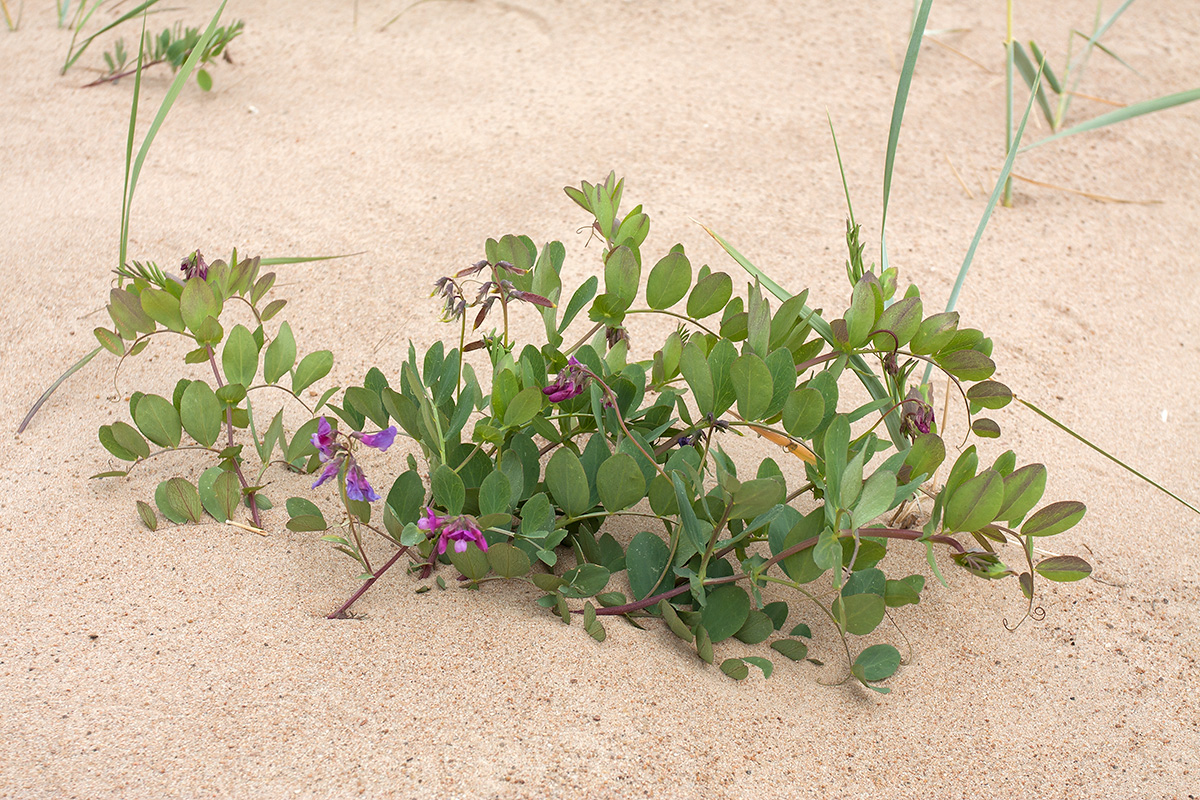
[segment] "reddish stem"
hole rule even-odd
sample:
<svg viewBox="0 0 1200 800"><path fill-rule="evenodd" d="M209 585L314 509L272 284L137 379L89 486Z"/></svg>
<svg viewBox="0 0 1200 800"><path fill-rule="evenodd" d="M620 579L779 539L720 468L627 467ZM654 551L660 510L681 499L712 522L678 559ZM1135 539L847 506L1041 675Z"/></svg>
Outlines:
<svg viewBox="0 0 1200 800"><path fill-rule="evenodd" d="M342 619L347 618L346 612L387 570L407 552L408 547L403 545L385 565L368 580L337 609L325 618L329 619Z"/></svg>

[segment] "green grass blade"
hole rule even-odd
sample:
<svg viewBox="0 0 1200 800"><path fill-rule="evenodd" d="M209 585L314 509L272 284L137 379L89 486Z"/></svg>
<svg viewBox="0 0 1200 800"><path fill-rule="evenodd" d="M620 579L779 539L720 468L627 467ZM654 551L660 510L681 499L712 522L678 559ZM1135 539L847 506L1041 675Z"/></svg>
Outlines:
<svg viewBox="0 0 1200 800"><path fill-rule="evenodd" d="M1043 76L1052 91L1059 95L1062 91L1061 84L1049 63L1045 55L1034 41L1030 40L1029 45L1033 58L1036 63L1040 64L1043 70ZM1053 119L1051 123L1053 126Z"/></svg>
<svg viewBox="0 0 1200 800"><path fill-rule="evenodd" d="M722 237L701 223L697 223L746 271L753 276L776 297L782 301L793 296L766 274L750 262ZM878 400L890 397L886 389L860 355L851 355L848 361L874 400ZM836 339L827 321L818 316L806 306L801 309L800 314L824 340L832 345L837 346ZM900 421L896 414L888 414L885 419L893 444L901 451L909 447L908 441L900 432Z"/></svg>
<svg viewBox="0 0 1200 800"><path fill-rule="evenodd" d="M368 251L361 251L354 253L324 256L304 257L283 257L261 258L259 262L260 266L267 266L284 265L346 258L363 254Z"/></svg>
<svg viewBox="0 0 1200 800"><path fill-rule="evenodd" d="M1095 130L1133 118L1191 102L1200 99L1200 88L1180 92L1141 102L1106 113L1021 148L1021 153L1070 136Z"/></svg>
<svg viewBox="0 0 1200 800"><path fill-rule="evenodd" d="M119 242L119 255L118 270L123 269L126 263L128 239L129 213L131 201L130 175L140 96L140 89L144 57L146 20L143 16L142 34L139 38L139 50L127 137L125 157L125 169L123 185L122 212ZM118 279L118 285L123 286L123 276Z"/></svg>
<svg viewBox="0 0 1200 800"><path fill-rule="evenodd" d="M50 387L46 389L29 410L17 430L18 435L23 432L43 405L62 383L66 381L69 377L89 363L103 348L98 346L79 360L58 378Z"/></svg>
<svg viewBox="0 0 1200 800"><path fill-rule="evenodd" d="M1080 58L1080 63L1077 68L1072 63L1068 55L1068 72L1072 72L1076 75L1068 91L1062 94L1060 98L1060 108L1057 118L1060 124L1065 120L1074 91L1077 91L1093 49L1097 44L1099 40L1133 2L1133 0L1127 0L1104 22L1100 23L1101 2L1097 3L1096 15L1093 34L1088 38ZM1073 37L1069 37L1069 41L1073 41Z"/></svg>
<svg viewBox="0 0 1200 800"><path fill-rule="evenodd" d="M932 0L922 0L915 17L908 47L902 67L892 112L883 181L883 201L880 233L881 249L881 259L880 270L885 271L889 265L887 256L886 235L886 219L896 150L907 99L927 20L932 4Z"/></svg>
<svg viewBox="0 0 1200 800"><path fill-rule="evenodd" d="M145 1L88 37L75 50L73 41L66 60L59 74L64 74L72 66L95 39L108 31L133 18L155 5L160 0L145 0ZM98 1L81 23L80 28L84 24L100 4Z"/></svg>
<svg viewBox="0 0 1200 800"><path fill-rule="evenodd" d="M1018 42L1014 42L1014 58L1016 66L1030 90L1033 91L1033 87L1037 77L1038 70L1023 46ZM1035 94L1038 105L1049 125L1053 126L1053 113L1044 86L1039 85Z"/></svg>
<svg viewBox="0 0 1200 800"><path fill-rule="evenodd" d="M1127 62L1115 52L1100 42L1096 41L1094 45L1096 48L1128 69L1132 72L1140 77L1145 77L1137 69ZM1086 35L1079 31L1073 30L1074 33L1086 39Z"/></svg>
<svg viewBox="0 0 1200 800"><path fill-rule="evenodd" d="M215 33L219 19L225 7L227 0L222 0L221 4L212 18L205 32L196 43L191 53L174 78L142 143L127 178L127 188L125 197L121 243L121 261L124 265L128 233L128 227L134 194L141 169L150 147L171 108L202 56L205 49ZM139 65L138 76L140 77L141 54L139 57Z"/></svg>
<svg viewBox="0 0 1200 800"><path fill-rule="evenodd" d="M855 220L845 171L831 117L827 109L827 118L836 155L840 174L847 203L848 210L851 226L855 225Z"/></svg>
<svg viewBox="0 0 1200 800"><path fill-rule="evenodd" d="M1011 173L1015 158L1020 149L1015 145L1010 150L981 218L957 276L946 307L946 312L953 311L973 260L976 250L1002 192L1003 188ZM1034 90L1031 94L1015 137L1015 144L1019 146L1035 99L1036 90L1040 85L1040 74L1035 79ZM927 363L922 382L928 384L933 366Z"/></svg>
<svg viewBox="0 0 1200 800"><path fill-rule="evenodd" d="M1014 397L1017 401L1065 432L1142 480L1151 485L1193 511L1200 514L1200 509L1180 497L1140 472L1101 448L1033 404L1019 397Z"/></svg>

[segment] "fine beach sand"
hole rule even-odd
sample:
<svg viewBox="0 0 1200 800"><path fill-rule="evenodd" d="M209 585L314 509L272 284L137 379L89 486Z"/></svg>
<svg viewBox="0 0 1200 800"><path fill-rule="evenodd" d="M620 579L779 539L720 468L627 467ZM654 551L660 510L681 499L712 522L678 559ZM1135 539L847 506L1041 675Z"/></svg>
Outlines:
<svg viewBox="0 0 1200 800"><path fill-rule="evenodd" d="M894 547L885 567L930 576L920 606L903 608L868 641L892 641L909 657L883 697L846 683L840 642L812 611L795 602L790 623L810 622L821 668L776 657L775 676L732 682L653 621L644 632L614 620L602 645L534 605L537 592L512 583L415 595L416 581L395 569L356 605L357 622L323 618L356 588L354 564L313 535L286 532L282 500L306 492L306 480L271 469L266 538L214 523L146 531L133 507L172 474L195 478L207 462L183 454L154 460L123 480L87 479L119 465L95 440L98 426L126 417L132 390L170 394L184 348L164 339L121 367L106 353L60 388L23 435L11 434L37 395L93 345L117 258L124 151L133 81L83 90L115 36L99 39L65 78L57 73L69 41L49 2L28 2L19 32L0 32L0 369L7 383L0 409L8 434L0 497L0 797L250 797L1188 798L1200 796L1200 557L1200 518L1024 409L998 411L1005 438L979 447L989 461L1007 447L1050 468L1046 500L1082 499L1090 514L1046 547L1088 558L1099 580L1037 587L1046 619L1006 631L1025 611L1015 579L987 585L942 562L949 587L938 585L918 548ZM615 171L626 179L624 208L643 202L652 222L648 259L683 241L693 262L743 275L692 219L711 226L773 277L836 315L846 305L844 199L825 114L832 115L869 257L876 260L887 131L912 4L577 0L459 0L421 4L380 32L404 1L362 0L355 30L352 4L232 2L224 17L247 23L209 93L186 87L145 162L133 208L128 256L172 268L189 251L293 256L363 252L345 260L281 267L278 289L302 352L330 347L338 359L323 387L359 381L371 365L396 376L410 338L422 349L444 334L430 282L482 257L484 239L514 232L567 244L566 287L599 272L599 245L585 248L587 217L560 188ZM994 339L1000 381L1191 501L1200 500L1200 105L1190 105L1040 148L1018 158L1016 172L1035 180L1146 203L1109 203L1017 182L1015 208L996 211L957 308ZM928 28L987 68L926 42L908 103L888 215L889 252L902 280L920 285L928 313L944 304L1003 158L1003 3L937 2ZM1105 39L1140 75L1097 53L1079 91L1125 103L1195 87L1200 70L1200 18L1189 0L1135 4ZM1090 26L1092 2L1018 4L1017 37L1038 40L1060 64L1070 26ZM144 79L143 132L171 80L162 66ZM204 24L216 4L194 3L151 22ZM667 325L633 327L635 357L648 358ZM367 465L386 487L405 455L392 451ZM1071 112L1077 122L1110 108L1081 98ZM716 656L774 653L729 640ZM962 409L947 418L949 447L960 445ZM542 325L525 314L516 329L532 336ZM309 493L332 513L333 495ZM1029 140L1048 132L1031 119Z"/></svg>

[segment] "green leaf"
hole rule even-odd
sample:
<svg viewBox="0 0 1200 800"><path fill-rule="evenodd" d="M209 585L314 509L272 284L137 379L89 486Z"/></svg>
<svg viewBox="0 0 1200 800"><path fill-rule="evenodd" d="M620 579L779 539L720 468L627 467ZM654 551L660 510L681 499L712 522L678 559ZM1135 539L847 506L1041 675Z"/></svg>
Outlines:
<svg viewBox="0 0 1200 800"><path fill-rule="evenodd" d="M609 570L597 564L585 563L563 573L562 577L567 583L562 587L561 592L565 597L580 599L593 596L602 591L607 584L610 577Z"/></svg>
<svg viewBox="0 0 1200 800"><path fill-rule="evenodd" d="M203 69L198 69L196 75L196 80L198 85L201 90L207 92L211 90L212 86L212 79L208 72Z"/></svg>
<svg viewBox="0 0 1200 800"><path fill-rule="evenodd" d="M98 327L94 329L94 334L101 345L107 350L118 356L124 355L125 351L123 341L119 335L102 327Z"/></svg>
<svg viewBox="0 0 1200 800"><path fill-rule="evenodd" d="M875 629L884 618L886 610L885 600L881 594L869 593L846 595L834 600L831 611L841 624L843 612L845 615L845 631L857 635L866 635Z"/></svg>
<svg viewBox="0 0 1200 800"><path fill-rule="evenodd" d="M897 671L901 660L899 651L893 645L883 644L875 644L862 651L855 660L854 667L856 677L865 682L871 682L880 681L890 677Z"/></svg>
<svg viewBox="0 0 1200 800"><path fill-rule="evenodd" d="M126 423L119 421L112 423L111 434L117 445L137 457L146 458L150 455L150 448L144 437L135 429ZM123 460L134 460L132 457Z"/></svg>
<svg viewBox="0 0 1200 800"><path fill-rule="evenodd" d="M905 457L905 464L909 466L913 477L923 475L930 477L945 459L945 446L943 440L935 434L929 433L917 436Z"/></svg>
<svg viewBox="0 0 1200 800"><path fill-rule="evenodd" d="M283 299L276 299L267 304L261 313L260 317L263 322L269 321L285 307L287 300Z"/></svg>
<svg viewBox="0 0 1200 800"><path fill-rule="evenodd" d="M687 305L687 316L693 319L699 320L709 316L724 308L732 295L733 282L728 274L720 272L710 274L698 281L689 295Z"/></svg>
<svg viewBox="0 0 1200 800"><path fill-rule="evenodd" d="M739 640L747 644L756 644L766 640L775 629L771 617L762 611L752 609L746 621L734 635Z"/></svg>
<svg viewBox="0 0 1200 800"><path fill-rule="evenodd" d="M693 642L695 637L692 631L679 617L674 608L669 602L664 600L659 603L658 607L663 618L672 632L679 638L689 643Z"/></svg>
<svg viewBox="0 0 1200 800"><path fill-rule="evenodd" d="M207 282L203 280L192 279L186 282L180 297L180 311L182 319L188 329L196 333L207 317L219 318L222 308L222 303Z"/></svg>
<svg viewBox="0 0 1200 800"><path fill-rule="evenodd" d="M853 348L861 347L866 341L869 334L875 327L876 312L875 293L871 280L864 277L853 287L851 306L847 311L845 317L848 344Z"/></svg>
<svg viewBox="0 0 1200 800"><path fill-rule="evenodd" d="M1049 536L1058 534L1072 528L1082 519L1086 512L1086 508L1084 504L1078 501L1060 501L1044 507L1032 515L1024 524L1021 529L1022 535L1035 536Z"/></svg>
<svg viewBox="0 0 1200 800"><path fill-rule="evenodd" d="M158 523L157 517L152 507L143 501L138 500L136 504L139 516L144 525L151 531L157 531Z"/></svg>
<svg viewBox="0 0 1200 800"><path fill-rule="evenodd" d="M817 429L825 417L825 401L821 392L811 386L796 389L790 393L783 408L783 426L788 433L798 438L809 438Z"/></svg>
<svg viewBox="0 0 1200 800"><path fill-rule="evenodd" d="M931 315L922 322L910 343L910 351L917 355L926 355L937 352L950 343L956 333L959 319L959 313L951 311Z"/></svg>
<svg viewBox="0 0 1200 800"><path fill-rule="evenodd" d="M470 580L477 581L486 576L490 569L488 557L474 542L468 542L465 551L459 552L453 547L448 548L447 553L453 566L461 573Z"/></svg>
<svg viewBox="0 0 1200 800"><path fill-rule="evenodd" d="M521 428L530 422L542 408L545 397L541 389L536 386L531 386L520 391L510 400L504 414L504 428Z"/></svg>
<svg viewBox="0 0 1200 800"><path fill-rule="evenodd" d="M680 369L691 390L700 414L705 415L713 413L715 400L713 380L706 356L698 343L694 341L689 341L682 351L680 362Z"/></svg>
<svg viewBox="0 0 1200 800"><path fill-rule="evenodd" d="M770 647L774 650L792 661L800 661L806 658L808 653L808 648L806 643L793 639L781 639L771 643Z"/></svg>
<svg viewBox="0 0 1200 800"><path fill-rule="evenodd" d="M631 541L626 551L627 572L631 590L635 599L640 600L649 596L661 586L660 579L670 578L667 568L670 557L670 551L667 545L660 537L649 531L641 531Z"/></svg>
<svg viewBox="0 0 1200 800"><path fill-rule="evenodd" d="M752 519L769 510L783 501L786 491L782 482L771 478L755 479L743 482L733 491L729 514L729 519Z"/></svg>
<svg viewBox="0 0 1200 800"><path fill-rule="evenodd" d="M113 431L113 426L109 425L99 427L98 438L103 447L112 455L124 461L136 461L138 458L137 454L131 452L117 443Z"/></svg>
<svg viewBox="0 0 1200 800"><path fill-rule="evenodd" d="M168 481L163 480L157 487L155 494L155 503L161 513L169 520L177 524L182 524L188 521L188 517L181 511L176 509L169 499L168 490Z"/></svg>
<svg viewBox="0 0 1200 800"><path fill-rule="evenodd" d="M327 375L333 367L333 357L331 351L321 350L307 354L300 362L295 371L292 383L292 391L298 395L309 386Z"/></svg>
<svg viewBox="0 0 1200 800"><path fill-rule="evenodd" d="M227 382L231 384L240 384L246 387L252 386L258 367L259 348L250 331L244 326L239 324L232 329L225 343L222 353L222 366Z"/></svg>
<svg viewBox="0 0 1200 800"><path fill-rule="evenodd" d="M773 395L773 377L765 362L752 352L737 357L730 367L730 375L737 400L738 413L744 420L753 421L764 419Z"/></svg>
<svg viewBox="0 0 1200 800"><path fill-rule="evenodd" d="M734 680L741 681L748 677L749 672L748 668L743 660L739 658L728 658L721 663L720 668L723 673Z"/></svg>
<svg viewBox="0 0 1200 800"><path fill-rule="evenodd" d="M993 420L986 418L975 418L971 424L971 431L981 438L997 438L1002 434L998 424Z"/></svg>
<svg viewBox="0 0 1200 800"><path fill-rule="evenodd" d="M889 351L903 346L910 342L920 326L923 312L922 302L919 296L910 296L897 301L883 311L875 325L876 330L889 331L895 335L895 339L889 335L881 333L874 336L872 343L876 349Z"/></svg>
<svg viewBox="0 0 1200 800"><path fill-rule="evenodd" d="M924 586L924 576L914 575L902 580L887 579L884 598L888 608L899 607L910 604L918 604L920 599L920 592Z"/></svg>
<svg viewBox="0 0 1200 800"><path fill-rule="evenodd" d="M955 488L946 503L943 518L943 526L951 532L966 531L975 531L992 522L999 511L1004 498L1004 478L993 469L987 469Z"/></svg>
<svg viewBox="0 0 1200 800"><path fill-rule="evenodd" d="M703 625L696 626L695 641L698 656L704 661L709 664L714 663L714 656L711 638Z"/></svg>
<svg viewBox="0 0 1200 800"><path fill-rule="evenodd" d="M975 405L989 409L1000 409L1009 404L1013 398L1011 390L1003 384L996 381L988 380L972 385L967 391L967 397Z"/></svg>
<svg viewBox="0 0 1200 800"><path fill-rule="evenodd" d="M181 440L182 428L179 415L172 403L159 395L144 395L138 403L134 420L141 432L150 440L161 447L177 448Z"/></svg>
<svg viewBox="0 0 1200 800"><path fill-rule="evenodd" d="M649 307L655 309L668 309L686 295L691 284L691 269L689 260L682 252L672 251L658 261L649 274L646 287L646 299Z"/></svg>
<svg viewBox="0 0 1200 800"><path fill-rule="evenodd" d="M225 420L221 403L214 392L204 381L195 380L188 385L181 398L179 415L184 429L196 441L205 447L211 447L219 437L222 424Z"/></svg>
<svg viewBox="0 0 1200 800"><path fill-rule="evenodd" d="M896 474L880 468L869 477L863 485L861 493L852 510L852 528L858 529L892 508L895 503L897 484Z"/></svg>
<svg viewBox="0 0 1200 800"><path fill-rule="evenodd" d="M944 370L960 380L971 381L981 381L990 377L995 371L995 364L989 357L976 350L957 350L939 356L935 356L934 361Z"/></svg>
<svg viewBox="0 0 1200 800"><path fill-rule="evenodd" d="M489 546L487 553L487 560L492 570L498 575L505 578L515 578L528 574L532 566L528 555L518 547L505 542L501 542Z"/></svg>
<svg viewBox="0 0 1200 800"><path fill-rule="evenodd" d="M616 453L603 462L597 471L596 484L600 499L606 509L611 512L623 510L635 504L645 496L646 484L643 474L635 459L627 453Z"/></svg>
<svg viewBox="0 0 1200 800"><path fill-rule="evenodd" d="M573 294L565 310L561 321L558 326L558 332L562 333L569 325L583 308L594 298L598 289L599 279L595 276L590 276Z"/></svg>
<svg viewBox="0 0 1200 800"><path fill-rule="evenodd" d="M1004 478L1004 500L996 517L1008 522L1010 526L1018 525L1040 500L1044 492L1048 473L1046 467L1041 464L1029 464L1014 471Z"/></svg>
<svg viewBox="0 0 1200 800"><path fill-rule="evenodd" d="M197 488L185 479L177 477L165 481L166 487L165 494L168 502L177 513L194 523L198 523L202 517L204 511Z"/></svg>
<svg viewBox="0 0 1200 800"><path fill-rule="evenodd" d="M1093 567L1080 557L1066 555L1047 558L1038 563L1034 568L1036 572L1049 580L1059 582L1068 582L1081 580L1091 574Z"/></svg>
<svg viewBox="0 0 1200 800"><path fill-rule="evenodd" d="M558 448L547 464L545 474L546 485L558 506L570 517L578 517L587 511L590 506L590 489L587 476L579 459L574 453L565 448Z"/></svg>
<svg viewBox="0 0 1200 800"><path fill-rule="evenodd" d="M219 522L227 522L229 515L218 502L214 486L217 479L221 474L227 474L218 466L213 466L203 472L197 482L198 491L203 508L215 519Z"/></svg>
<svg viewBox="0 0 1200 800"><path fill-rule="evenodd" d="M185 327L180 308L180 299L173 294L165 290L152 287L147 287L141 291L139 298L143 311L152 319L173 332L183 332Z"/></svg>
<svg viewBox="0 0 1200 800"><path fill-rule="evenodd" d="M264 359L263 373L265 381L270 384L274 384L293 367L297 353L295 339L288 323L284 321L281 325L275 338L268 347Z"/></svg>
<svg viewBox="0 0 1200 800"><path fill-rule="evenodd" d="M624 311L635 300L640 281L640 268L636 257L630 248L622 245L614 249L605 260L605 293L614 300L614 310Z"/></svg>
<svg viewBox="0 0 1200 800"><path fill-rule="evenodd" d="M744 656L742 660L759 668L763 673L764 679L769 679L773 671L773 665L771 661L765 658L752 656Z"/></svg>
<svg viewBox="0 0 1200 800"><path fill-rule="evenodd" d="M733 584L724 584L709 592L706 603L701 613L702 625L708 633L711 642L716 643L726 639L738 632L747 621L751 606L749 597L745 590Z"/></svg>
<svg viewBox="0 0 1200 800"><path fill-rule="evenodd" d="M465 501L465 488L463 480L452 468L445 464L441 464L435 471L431 481L434 500L437 505L445 509L451 515L461 514Z"/></svg>
<svg viewBox="0 0 1200 800"><path fill-rule="evenodd" d="M481 515L500 514L507 514L511 509L513 500L510 480L504 472L498 469L494 469L484 478L479 491L479 507Z"/></svg>

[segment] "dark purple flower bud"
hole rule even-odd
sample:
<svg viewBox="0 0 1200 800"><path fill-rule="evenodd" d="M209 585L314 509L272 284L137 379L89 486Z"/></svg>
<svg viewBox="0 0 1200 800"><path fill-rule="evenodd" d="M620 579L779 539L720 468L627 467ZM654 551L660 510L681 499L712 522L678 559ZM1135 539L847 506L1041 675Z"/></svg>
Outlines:
<svg viewBox="0 0 1200 800"><path fill-rule="evenodd" d="M313 483L311 488L316 488L325 482L337 475L343 461L341 457L328 462L325 468L317 480Z"/></svg>
<svg viewBox="0 0 1200 800"><path fill-rule="evenodd" d="M322 416L319 421L317 432L311 436L311 443L316 447L319 452L321 462L329 461L332 457L336 448L335 443L335 435L326 417Z"/></svg>
<svg viewBox="0 0 1200 800"><path fill-rule="evenodd" d="M680 447L684 447L692 445L695 440L695 436L686 435L682 435L678 437L677 441Z"/></svg>
<svg viewBox="0 0 1200 800"><path fill-rule="evenodd" d="M923 400L917 389L912 388L902 403L902 421L901 426L902 432L910 436L929 433L935 422L935 415L932 407Z"/></svg>
<svg viewBox="0 0 1200 800"><path fill-rule="evenodd" d="M450 541L454 541L454 550L459 553L464 552L470 542L474 542L482 551L487 551L488 545L482 533L474 519L465 515L448 520L441 532L437 551L439 555L444 554Z"/></svg>
<svg viewBox="0 0 1200 800"><path fill-rule="evenodd" d="M531 292L526 292L518 290L513 290L509 294L510 298L549 308L554 308L555 304L547 298Z"/></svg>
<svg viewBox="0 0 1200 800"><path fill-rule="evenodd" d="M455 277L463 277L476 274L490 265L487 260L481 260L468 267L463 269L456 273Z"/></svg>
<svg viewBox="0 0 1200 800"><path fill-rule="evenodd" d="M386 451L394 441L397 431L396 426L388 426L390 427L373 434L366 434L356 433L350 434L365 445L382 451Z"/></svg>
<svg viewBox="0 0 1200 800"><path fill-rule="evenodd" d="M185 273L185 279L190 279L194 277L198 277L202 280L206 280L208 272L208 266L204 260L199 250L183 260L180 269Z"/></svg>
<svg viewBox="0 0 1200 800"><path fill-rule="evenodd" d="M360 467L355 463L349 467L346 476L346 495L351 499L364 502L373 502L379 500L380 496L375 492L366 479Z"/></svg>
<svg viewBox="0 0 1200 800"><path fill-rule="evenodd" d="M623 340L628 342L629 336L625 327L606 327L606 341L607 345L610 349Z"/></svg>

